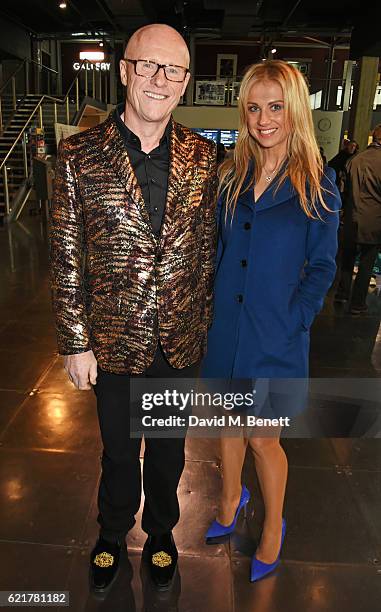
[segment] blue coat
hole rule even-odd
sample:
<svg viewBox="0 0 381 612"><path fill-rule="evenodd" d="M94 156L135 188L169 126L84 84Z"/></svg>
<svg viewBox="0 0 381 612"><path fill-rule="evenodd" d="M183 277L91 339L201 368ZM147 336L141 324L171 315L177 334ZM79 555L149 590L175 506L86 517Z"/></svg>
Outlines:
<svg viewBox="0 0 381 612"><path fill-rule="evenodd" d="M202 370L203 377L227 379L232 378L296 378L308 376L309 347L309 328L323 304L324 298L335 277L340 198L335 182L335 172L327 166L321 185L331 192L324 195L326 204L334 213L320 208L321 220L308 218L302 209L288 178L277 192L273 182L255 203L252 189L240 195L232 223L229 216L225 224L224 196L220 197L217 208L219 235L216 265L214 319L208 337L208 347Z"/></svg>

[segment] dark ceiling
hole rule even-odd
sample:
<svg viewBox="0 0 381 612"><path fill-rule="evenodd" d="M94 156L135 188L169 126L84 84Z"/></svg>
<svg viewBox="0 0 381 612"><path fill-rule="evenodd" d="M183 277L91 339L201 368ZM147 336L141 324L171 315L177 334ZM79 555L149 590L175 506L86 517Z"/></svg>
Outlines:
<svg viewBox="0 0 381 612"><path fill-rule="evenodd" d="M22 25L38 36L46 34L69 35L76 32L82 32L92 35L102 32L107 36L124 38L141 25L152 22L164 22L176 27L179 31L195 32L201 35L228 38L245 38L261 34L290 36L295 33L321 36L335 34L346 36L361 17L366 14L366 5L374 23L376 2L355 0L151 0L67 0L67 9L59 9L59 0L1 0L0 14Z"/></svg>

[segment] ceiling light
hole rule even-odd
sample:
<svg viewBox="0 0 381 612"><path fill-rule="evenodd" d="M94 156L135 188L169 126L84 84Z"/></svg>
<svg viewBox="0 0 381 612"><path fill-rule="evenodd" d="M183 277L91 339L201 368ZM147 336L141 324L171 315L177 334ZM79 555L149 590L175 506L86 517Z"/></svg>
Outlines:
<svg viewBox="0 0 381 612"><path fill-rule="evenodd" d="M102 47L104 46L104 44L101 40L101 42L99 42L99 46Z"/></svg>
<svg viewBox="0 0 381 612"><path fill-rule="evenodd" d="M67 3L64 1L62 1L61 3L60 1L59 8L64 9L68 8L67 7Z"/></svg>
<svg viewBox="0 0 381 612"><path fill-rule="evenodd" d="M274 47L271 51L272 54L275 54L277 51L276 47L275 49Z"/></svg>

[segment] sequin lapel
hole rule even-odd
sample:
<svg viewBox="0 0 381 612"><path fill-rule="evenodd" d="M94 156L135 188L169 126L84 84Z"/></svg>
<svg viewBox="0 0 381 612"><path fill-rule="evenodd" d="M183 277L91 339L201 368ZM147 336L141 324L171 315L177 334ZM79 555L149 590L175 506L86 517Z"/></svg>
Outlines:
<svg viewBox="0 0 381 612"><path fill-rule="evenodd" d="M187 178L187 168L192 163L193 157L193 149L189 145L187 135L181 126L172 119L172 126L170 140L170 147L168 185L165 210L164 215L160 238L163 239L167 233L175 217L175 213L178 202L177 196Z"/></svg>
<svg viewBox="0 0 381 612"><path fill-rule="evenodd" d="M142 192L131 164L125 145L111 114L104 124L104 141L103 152L107 157L109 163L124 186L128 194L130 200L138 209L150 233L154 236L150 222L149 215L143 197Z"/></svg>

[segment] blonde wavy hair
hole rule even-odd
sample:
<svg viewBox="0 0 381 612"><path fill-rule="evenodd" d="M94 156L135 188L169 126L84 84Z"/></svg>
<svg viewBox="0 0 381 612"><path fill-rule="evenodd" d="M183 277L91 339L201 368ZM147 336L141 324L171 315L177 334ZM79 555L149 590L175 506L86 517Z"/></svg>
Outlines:
<svg viewBox="0 0 381 612"><path fill-rule="evenodd" d="M290 128L287 144L287 163L277 182L277 190L288 176L299 198L301 207L308 217L321 218L317 205L318 201L324 209L330 210L324 202L321 181L323 174L323 162L315 137L308 89L305 79L297 68L281 60L267 60L250 66L244 76L241 84L238 103L239 115L239 133L234 153L234 157L223 162L219 169L219 194L226 193L226 216L229 210L233 218L239 194L249 190L260 177L263 169L263 155L261 147L248 131L247 119L249 91L253 83L266 80L276 81L283 90L286 125ZM254 172L249 183L242 188L252 159L254 163Z"/></svg>

